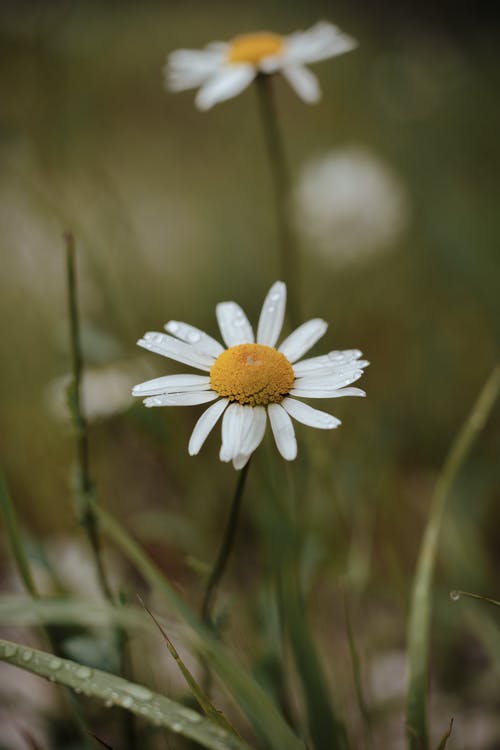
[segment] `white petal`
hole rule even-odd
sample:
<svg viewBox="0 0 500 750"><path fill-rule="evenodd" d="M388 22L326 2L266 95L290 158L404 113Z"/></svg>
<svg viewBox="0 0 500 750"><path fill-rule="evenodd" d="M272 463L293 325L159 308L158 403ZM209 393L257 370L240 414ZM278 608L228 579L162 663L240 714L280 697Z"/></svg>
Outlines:
<svg viewBox="0 0 500 750"><path fill-rule="evenodd" d="M261 406L255 407L243 407L246 411L245 415L247 418L240 445L240 453L249 455L254 452L261 442L264 436L267 418L265 408Z"/></svg>
<svg viewBox="0 0 500 750"><path fill-rule="evenodd" d="M243 416L242 411L244 407L239 404L232 403L225 411L222 424L222 443L220 451L220 461L229 462L240 453L240 447L242 432L242 420Z"/></svg>
<svg viewBox="0 0 500 750"><path fill-rule="evenodd" d="M182 49L174 51L168 57L164 70L165 86L172 91L180 91L199 87L215 74L222 64L227 50L227 45L216 44L204 50L194 50Z"/></svg>
<svg viewBox="0 0 500 750"><path fill-rule="evenodd" d="M223 302L216 305L216 314L220 330L225 343L229 347L244 343L254 343L254 336L252 328L242 308L234 302Z"/></svg>
<svg viewBox="0 0 500 750"><path fill-rule="evenodd" d="M215 360L215 357L196 352L191 346L172 337L158 332L148 332L136 343L140 346L144 348L176 361L192 366L198 369L209 371Z"/></svg>
<svg viewBox="0 0 500 750"><path fill-rule="evenodd" d="M283 341L278 350L284 354L291 363L296 362L306 352L323 336L327 329L328 325L326 322L320 319L312 319L303 324L294 331Z"/></svg>
<svg viewBox="0 0 500 750"><path fill-rule="evenodd" d="M268 407L268 412L271 425L277 447L281 455L287 460L294 460L297 454L297 446L294 429L290 417L280 404L270 404Z"/></svg>
<svg viewBox="0 0 500 750"><path fill-rule="evenodd" d="M236 470L240 470L241 469L247 464L251 454L238 454L233 460L233 466Z"/></svg>
<svg viewBox="0 0 500 750"><path fill-rule="evenodd" d="M210 377L191 374L180 374L165 376L146 381L135 386L132 391L132 395L137 396L154 395L166 393L176 393L188 391L201 391L210 389Z"/></svg>
<svg viewBox="0 0 500 750"><path fill-rule="evenodd" d="M249 85L254 79L256 74L256 70L254 66L249 64L229 65L222 68L213 75L200 89L195 100L196 106L201 110L205 111L209 109L219 102L235 97Z"/></svg>
<svg viewBox="0 0 500 750"><path fill-rule="evenodd" d="M337 427L342 423L339 419L325 412L313 408L295 399L287 397L281 402L283 407L291 417L304 424L313 427L321 429L332 429Z"/></svg>
<svg viewBox="0 0 500 750"><path fill-rule="evenodd" d="M276 281L270 289L264 301L259 320L257 334L257 343L264 345L274 347L281 332L284 318L286 301L286 285L280 281Z"/></svg>
<svg viewBox="0 0 500 750"><path fill-rule="evenodd" d="M224 351L224 347L216 340L201 330L183 322L171 320L163 326L168 332L177 338L191 345L197 352L211 356L216 358Z"/></svg>
<svg viewBox="0 0 500 750"><path fill-rule="evenodd" d="M342 372L333 374L308 375L295 380L294 384L294 388L305 390L335 390L350 385L363 376L363 370L354 370L347 373Z"/></svg>
<svg viewBox="0 0 500 750"><path fill-rule="evenodd" d="M219 398L219 394L213 391L201 391L197 392L190 392L170 394L161 394L144 399L144 404L148 407L171 406L181 406L196 405L209 402Z"/></svg>
<svg viewBox="0 0 500 750"><path fill-rule="evenodd" d="M350 387L346 388L341 388L333 390L316 390L297 388L292 388L290 391L290 395L302 398L339 398L345 396L358 396L363 397L367 395L364 390L354 387Z"/></svg>
<svg viewBox="0 0 500 750"><path fill-rule="evenodd" d="M317 103L321 98L321 92L318 80L316 76L304 66L288 64L281 71L283 75L299 97L305 102L310 104Z"/></svg>
<svg viewBox="0 0 500 750"><path fill-rule="evenodd" d="M233 464L234 468L238 470L244 467L252 454L261 442L264 435L267 418L265 407L260 407L241 406L238 408L239 418L238 428L240 436L238 446L234 448L237 452L232 455Z"/></svg>
<svg viewBox="0 0 500 750"><path fill-rule="evenodd" d="M321 370L325 367L336 366L342 367L342 366L355 364L360 369L367 366L369 363L365 361L358 361L362 354L361 350L347 350L343 351L331 351L328 354L306 359L296 363L293 367L296 378L317 370Z"/></svg>
<svg viewBox="0 0 500 750"><path fill-rule="evenodd" d="M299 368L299 373L302 372L302 374L297 375L296 366L294 366L294 373L297 379L300 379L306 377L312 377L316 378L329 376L347 380L351 376L363 370L369 363L363 360L358 360L350 364L341 366L331 363L327 363L313 367L311 366L308 370L304 371Z"/></svg>
<svg viewBox="0 0 500 750"><path fill-rule="evenodd" d="M225 409L229 402L228 399L220 399L213 404L207 409L203 413L198 420L194 428L189 442L188 451L191 456L198 454L206 439Z"/></svg>
<svg viewBox="0 0 500 750"><path fill-rule="evenodd" d="M357 46L357 41L343 32L337 27L330 23L322 21L318 23L306 32L298 32L286 37L286 47L284 55L287 60L302 63L313 63L348 52Z"/></svg>

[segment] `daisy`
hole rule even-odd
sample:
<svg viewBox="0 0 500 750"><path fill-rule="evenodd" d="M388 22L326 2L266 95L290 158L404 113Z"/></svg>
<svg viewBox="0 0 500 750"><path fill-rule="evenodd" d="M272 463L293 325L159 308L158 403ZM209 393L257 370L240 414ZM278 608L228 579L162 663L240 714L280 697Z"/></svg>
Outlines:
<svg viewBox="0 0 500 750"><path fill-rule="evenodd" d="M321 93L317 79L305 66L349 51L357 45L356 41L333 25L323 21L304 32L298 32L285 36L265 31L240 35L228 42L212 42L203 50L189 50L183 49L172 52L168 57L165 68L166 86L173 91L199 88L195 102L199 110L208 110L217 103L235 97L249 85L258 74L270 74L281 72L300 98L309 103L315 103L320 100Z"/></svg>
<svg viewBox="0 0 500 750"><path fill-rule="evenodd" d="M333 429L340 425L339 419L302 402L298 398L338 398L344 396L366 396L363 390L349 386L361 377L368 362L360 359L360 350L332 351L325 355L301 359L326 332L327 323L319 318L309 320L295 330L276 348L283 324L286 300L286 285L278 280L270 289L265 299L260 316L256 336L243 310L234 302L221 302L216 307L216 316L226 349L221 343L200 330L184 322L170 321L164 326L168 333L148 332L137 342L139 346L207 373L203 375L189 374L167 375L136 385L132 392L134 396L145 397L144 404L149 407L195 405L212 402L197 421L189 442L189 455L198 454L207 437L223 414L220 459L225 462L232 461L235 469L242 469L262 441L268 417L279 453L287 460L294 460L298 451L291 417L303 424L321 429Z"/></svg>

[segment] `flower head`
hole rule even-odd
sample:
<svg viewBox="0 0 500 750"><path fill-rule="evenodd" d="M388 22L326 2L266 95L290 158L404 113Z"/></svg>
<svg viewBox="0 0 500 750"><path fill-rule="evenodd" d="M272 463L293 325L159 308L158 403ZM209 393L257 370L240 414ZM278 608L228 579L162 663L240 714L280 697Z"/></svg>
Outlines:
<svg viewBox="0 0 500 750"><path fill-rule="evenodd" d="M168 57L165 71L167 87L173 91L199 88L196 98L197 108L207 111L217 103L235 97L247 87L258 74L269 74L281 72L300 98L309 103L315 103L320 99L321 93L317 79L305 66L349 51L356 46L356 41L328 22L320 22L307 31L284 36L265 31L240 35L228 42L213 42L202 50L189 50L183 49L172 52Z"/></svg>
<svg viewBox="0 0 500 750"><path fill-rule="evenodd" d="M321 429L332 429L339 426L340 419L302 403L298 398L336 398L344 396L365 396L364 391L349 386L361 377L368 362L361 360L360 350L332 351L325 355L301 359L326 332L327 322L317 318L302 324L276 348L283 324L286 300L286 285L278 280L270 289L265 299L260 316L256 336L243 310L234 302L220 302L216 308L216 316L226 348L218 341L193 326L177 321L170 321L164 326L168 333L148 332L138 342L139 346L208 373L204 375L189 374L167 375L134 386L133 396L145 397L144 404L149 407L191 405L213 402L198 419L189 442L189 455L196 455L222 415L222 443L219 459L226 462L232 461L235 468L241 469L262 441L268 417L279 453L288 461L296 458L297 446L291 417L304 424Z"/></svg>

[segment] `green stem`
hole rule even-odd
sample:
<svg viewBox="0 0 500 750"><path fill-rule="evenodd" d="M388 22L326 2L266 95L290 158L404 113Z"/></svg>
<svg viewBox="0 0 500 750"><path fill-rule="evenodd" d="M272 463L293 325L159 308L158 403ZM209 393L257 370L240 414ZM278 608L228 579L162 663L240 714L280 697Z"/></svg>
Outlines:
<svg viewBox="0 0 500 750"><path fill-rule="evenodd" d="M66 256L68 300L73 378L73 382L69 389L70 410L76 435L79 467L78 476L78 492L80 503L80 521L86 532L94 562L97 578L103 597L113 605L117 604L110 585L103 560L98 518L94 507L95 491L90 472L88 426L81 399L83 368L83 359L80 332L75 254L75 239L69 231L64 236ZM124 629L116 627L115 634L116 647L119 658L119 672L124 675L126 671L128 638ZM136 737L134 717L125 712L124 719L124 746L132 750L136 745Z"/></svg>
<svg viewBox="0 0 500 750"><path fill-rule="evenodd" d="M94 493L94 489L90 474L88 428L82 405L81 393L82 387L83 363L78 306L75 254L75 242L72 233L66 232L64 236L66 255L67 281L73 380L69 394L71 415L76 434L79 470L78 475L78 489L81 503L80 520L87 534L93 557L99 584L105 598L110 602L114 601L102 558L101 546L97 518L91 501Z"/></svg>
<svg viewBox="0 0 500 750"><path fill-rule="evenodd" d="M496 399L500 386L500 367L497 366L489 377L463 426L452 445L436 484L432 499L428 523L425 529L418 559L410 605L408 632L408 655L409 677L407 707L408 747L412 750L428 750L429 746L426 699L428 680L432 583L440 533L447 500L453 483L475 439L484 425Z"/></svg>
<svg viewBox="0 0 500 750"><path fill-rule="evenodd" d="M288 295L288 313L290 321L293 327L297 327L301 321L298 289L297 284L300 274L296 241L290 218L291 181L285 154L282 134L280 129L272 86L271 76L262 74L257 76L256 83L259 110L262 123L273 184L279 248L281 274L287 285Z"/></svg>
<svg viewBox="0 0 500 750"><path fill-rule="evenodd" d="M240 472L231 505L230 514L227 523L219 553L207 583L201 609L201 613L203 622L210 626L212 618L212 611L218 586L224 574L234 543L246 480L251 459L250 459Z"/></svg>

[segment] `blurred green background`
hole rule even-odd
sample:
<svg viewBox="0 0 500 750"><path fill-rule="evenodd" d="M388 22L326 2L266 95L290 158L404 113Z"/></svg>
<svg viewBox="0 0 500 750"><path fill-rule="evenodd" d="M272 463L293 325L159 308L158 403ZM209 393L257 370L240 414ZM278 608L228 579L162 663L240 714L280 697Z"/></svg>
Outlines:
<svg viewBox="0 0 500 750"><path fill-rule="evenodd" d="M198 580L188 562L213 560L235 479L233 469L218 462L219 436L214 432L198 458L187 456L187 442L200 408L146 410L127 396L133 383L184 369L134 347L144 330L159 330L168 319L185 320L217 336L214 309L220 299L237 299L255 323L267 288L279 275L271 184L253 88L206 114L195 110L193 92L170 94L163 89L162 72L166 52L265 28L289 34L325 17L359 40L358 50L315 66L324 100L309 108L278 78L276 92L288 158L297 186L307 165L333 151L362 150L391 175L405 210L397 229L365 253L356 251L356 235L339 256L335 240L366 222L364 199L373 201L368 216L384 214L379 192L355 183L347 224L333 222L318 254L315 236L301 227L301 208L293 203L301 249L300 287L305 315L326 318L331 327L316 351L360 347L372 364L360 384L368 393L367 400L341 399L323 406L343 420L340 430L323 435L298 425L299 449L311 459L294 470L306 474L307 492L300 500L307 542L304 566L317 633L329 667L333 652L348 695L350 681L340 580L351 590L353 623L369 675L377 659L396 658L388 685L398 684L409 587L434 480L452 440L497 359L500 328L498 201L500 106L498 98L498 35L486 10L466 15L461 5L425 6L315 2L189 3L4 3L0 9L0 66L2 86L0 125L0 320L0 456L23 521L32 536L48 540L76 533L70 478L76 452L65 411L62 380L70 365L62 230L70 229L76 237L88 383L92 471L102 503L117 513L196 602ZM500 748L495 681L480 630L464 616L468 605L448 600L449 588L469 589L499 598L498 573L499 479L498 406L453 489L437 582L434 671L438 734L461 706L465 713L452 747ZM227 586L237 602L242 580L248 583L246 629L260 643L256 601L266 557L261 535L269 525L268 473L283 471L274 448L262 448L247 491L245 516ZM385 718L379 747L400 747ZM399 717L396 738L405 730Z"/></svg>

